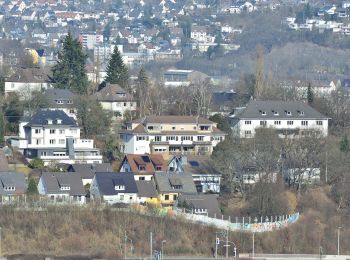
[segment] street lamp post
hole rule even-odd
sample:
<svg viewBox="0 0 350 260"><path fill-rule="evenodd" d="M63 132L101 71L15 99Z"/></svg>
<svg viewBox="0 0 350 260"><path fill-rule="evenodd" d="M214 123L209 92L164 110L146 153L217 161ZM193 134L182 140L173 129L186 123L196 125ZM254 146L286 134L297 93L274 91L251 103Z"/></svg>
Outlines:
<svg viewBox="0 0 350 260"><path fill-rule="evenodd" d="M166 240L163 240L161 243L161 259L163 260L164 258L164 251L163 246L165 242L166 244Z"/></svg>
<svg viewBox="0 0 350 260"><path fill-rule="evenodd" d="M337 230L337 254L339 257L340 253L340 231L341 227L338 227Z"/></svg>

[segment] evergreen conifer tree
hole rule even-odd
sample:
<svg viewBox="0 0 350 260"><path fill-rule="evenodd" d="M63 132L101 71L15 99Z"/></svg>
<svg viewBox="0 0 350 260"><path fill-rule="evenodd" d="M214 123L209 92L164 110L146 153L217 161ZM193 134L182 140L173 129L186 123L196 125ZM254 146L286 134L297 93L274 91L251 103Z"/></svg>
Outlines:
<svg viewBox="0 0 350 260"><path fill-rule="evenodd" d="M115 46L113 53L107 67L107 76L105 81L108 83L113 84L118 84L122 87L126 88L128 87L128 83L129 77L128 70L123 61L120 53L117 46Z"/></svg>
<svg viewBox="0 0 350 260"><path fill-rule="evenodd" d="M350 151L350 145L348 139L346 135L344 135L340 142L340 151L346 154Z"/></svg>
<svg viewBox="0 0 350 260"><path fill-rule="evenodd" d="M80 94L86 94L88 87L88 81L85 68L85 64L86 56L83 52L82 47L78 39L73 38L70 31L66 37L65 37L62 51L58 55L58 60L57 64L53 68L53 78L56 83L56 87L64 89L65 88L69 89L74 92Z"/></svg>
<svg viewBox="0 0 350 260"><path fill-rule="evenodd" d="M307 100L309 105L313 104L314 98L314 96L310 82L308 85L307 92Z"/></svg>

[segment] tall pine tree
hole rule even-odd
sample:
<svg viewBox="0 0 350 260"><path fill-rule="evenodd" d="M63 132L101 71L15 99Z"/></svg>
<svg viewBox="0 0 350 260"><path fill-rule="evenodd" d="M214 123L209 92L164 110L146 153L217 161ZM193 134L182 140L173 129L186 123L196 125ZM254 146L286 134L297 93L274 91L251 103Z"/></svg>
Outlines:
<svg viewBox="0 0 350 260"><path fill-rule="evenodd" d="M122 59L122 57L119 51L117 45L116 47L115 45L114 50L108 65L107 68L107 76L105 81L108 83L113 84L118 84L122 87L126 88L128 87L128 83L129 77L128 70Z"/></svg>
<svg viewBox="0 0 350 260"><path fill-rule="evenodd" d="M5 140L4 141L5 129L5 125L4 114L2 109L2 105L0 102L0 145L4 144Z"/></svg>
<svg viewBox="0 0 350 260"><path fill-rule="evenodd" d="M311 85L309 82L307 89L307 100L309 105L312 105L314 100L314 96Z"/></svg>
<svg viewBox="0 0 350 260"><path fill-rule="evenodd" d="M88 87L88 81L85 68L86 55L83 52L82 47L78 39L73 38L70 31L66 37L65 37L62 51L58 55L58 60L57 64L53 68L53 78L56 83L56 88L69 89L74 92L80 94L86 94Z"/></svg>
<svg viewBox="0 0 350 260"><path fill-rule="evenodd" d="M150 96L150 82L145 70L141 68L138 74L137 82L137 88L136 93L139 105L139 116L142 117L149 114L150 106L151 106L150 101L151 103Z"/></svg>

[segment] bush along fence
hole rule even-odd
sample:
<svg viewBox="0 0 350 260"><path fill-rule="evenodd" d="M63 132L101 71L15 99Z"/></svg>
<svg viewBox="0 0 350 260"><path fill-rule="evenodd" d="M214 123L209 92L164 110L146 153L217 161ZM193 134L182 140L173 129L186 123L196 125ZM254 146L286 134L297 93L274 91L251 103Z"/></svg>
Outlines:
<svg viewBox="0 0 350 260"><path fill-rule="evenodd" d="M225 219L223 215L221 218L209 217L205 215L201 215L181 212L179 211L175 211L176 216L182 217L189 221L202 224L211 225L221 229L227 229L233 231L259 232L266 232L278 230L286 227L298 221L300 214L296 213L290 215L286 215L255 218L249 217L237 217L233 218L229 217Z"/></svg>

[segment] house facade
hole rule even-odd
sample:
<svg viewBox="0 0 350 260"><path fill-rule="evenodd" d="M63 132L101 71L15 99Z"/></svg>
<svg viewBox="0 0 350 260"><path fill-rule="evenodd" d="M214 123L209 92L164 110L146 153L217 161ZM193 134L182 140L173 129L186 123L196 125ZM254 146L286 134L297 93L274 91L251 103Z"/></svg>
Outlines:
<svg viewBox="0 0 350 260"><path fill-rule="evenodd" d="M280 137L299 137L313 135L322 136L324 137L328 135L328 123L329 119L305 103L298 101L259 101L253 100L244 108L230 117L231 128L232 128L234 134L241 138L251 138L255 136L256 130L263 128L268 128L275 129L278 133Z"/></svg>
<svg viewBox="0 0 350 260"><path fill-rule="evenodd" d="M5 80L5 96L8 96L12 94L17 94L21 100L27 100L31 98L33 92L37 92L45 90L52 87L53 85L51 81L46 74L38 69L20 69L14 74Z"/></svg>
<svg viewBox="0 0 350 260"><path fill-rule="evenodd" d="M75 120L60 110L40 110L32 117L28 119L22 119L19 126L19 136L18 143L13 142L12 144L18 147L19 151L23 152L24 156L29 160L36 158L42 159L46 165L53 163L65 163L69 164L76 163L102 163L102 156L99 149L94 147L94 141L91 139L80 139L80 129Z"/></svg>
<svg viewBox="0 0 350 260"><path fill-rule="evenodd" d="M92 183L90 187L90 191L91 199L95 201L99 201L111 205L120 203L123 204L132 204L138 202L138 193L137 186L132 173L125 173L97 172L94 177Z"/></svg>
<svg viewBox="0 0 350 260"><path fill-rule="evenodd" d="M86 192L84 188L83 183L80 176L68 173L63 173L61 172L57 173L43 172L39 180L38 187L38 191L40 195L46 198L49 203L64 203L85 204L87 199L85 198Z"/></svg>
<svg viewBox="0 0 350 260"><path fill-rule="evenodd" d="M135 99L125 90L116 84L108 84L102 89L95 94L95 97L101 105L104 110L112 112L114 117L119 118L123 118L126 112L137 111L137 103Z"/></svg>
<svg viewBox="0 0 350 260"><path fill-rule="evenodd" d="M8 204L12 203L17 202L23 197L25 196L27 189L27 185L24 174L15 172L11 172L8 171L4 172L0 172L0 188L1 204Z"/></svg>
<svg viewBox="0 0 350 260"><path fill-rule="evenodd" d="M162 155L158 154L145 154L141 155L137 154L129 154L124 157L119 170L121 172L133 172L135 180L145 181L149 181L153 180L154 173L159 172L166 171L167 165Z"/></svg>
<svg viewBox="0 0 350 260"><path fill-rule="evenodd" d="M146 116L146 117L132 121L126 124L123 130L119 132L120 139L122 143L121 150L127 154L161 154L165 155L174 154L179 154L210 155L217 144L225 138L225 134L216 127L216 123L201 117L191 116Z"/></svg>
<svg viewBox="0 0 350 260"><path fill-rule="evenodd" d="M66 89L62 89L50 88L52 89L47 89L44 93L44 97L45 99L48 103L48 108L54 110L60 110L67 114L69 117L73 117L76 121L77 118L76 113L77 115L77 110L74 105L74 102L75 96L70 90Z"/></svg>

